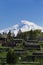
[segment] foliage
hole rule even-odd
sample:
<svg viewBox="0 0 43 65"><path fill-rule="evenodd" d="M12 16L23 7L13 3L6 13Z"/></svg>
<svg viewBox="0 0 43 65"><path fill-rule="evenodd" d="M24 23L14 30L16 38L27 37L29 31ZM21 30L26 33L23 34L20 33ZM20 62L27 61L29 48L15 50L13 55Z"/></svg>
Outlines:
<svg viewBox="0 0 43 65"><path fill-rule="evenodd" d="M21 30L18 31L17 38L21 38L25 40L36 40L42 35L43 35L43 33L40 31L42 30L37 30L39 29L35 30L31 30L26 32L22 32Z"/></svg>
<svg viewBox="0 0 43 65"><path fill-rule="evenodd" d="M20 28L17 35L17 38L22 38L23 34L22 36L22 32Z"/></svg>
<svg viewBox="0 0 43 65"><path fill-rule="evenodd" d="M14 39L14 35L13 37L10 29L7 35L7 42L9 42L13 40Z"/></svg>
<svg viewBox="0 0 43 65"><path fill-rule="evenodd" d="M10 39L11 39L11 31L10 29L7 35L7 38Z"/></svg>
<svg viewBox="0 0 43 65"><path fill-rule="evenodd" d="M7 60L6 60L9 65L12 64L16 64L17 60L17 55L13 52L15 51L9 50L6 57Z"/></svg>
<svg viewBox="0 0 43 65"><path fill-rule="evenodd" d="M37 40L41 35L41 30L33 30L35 31L30 30L29 33L29 40Z"/></svg>

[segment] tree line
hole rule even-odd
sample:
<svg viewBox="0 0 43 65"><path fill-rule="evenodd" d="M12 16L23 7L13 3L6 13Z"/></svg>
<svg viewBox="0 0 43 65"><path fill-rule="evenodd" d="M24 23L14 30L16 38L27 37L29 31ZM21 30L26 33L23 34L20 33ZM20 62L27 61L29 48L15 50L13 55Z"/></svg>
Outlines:
<svg viewBox="0 0 43 65"><path fill-rule="evenodd" d="M3 32L3 34L0 33L0 37L4 37L7 38L8 41L12 40L16 38L27 40L36 40L41 37L43 37L43 32L40 32L42 31L38 29L36 30L31 30L26 32L22 32L20 28L16 36L15 35L13 32L12 34L10 29L8 33Z"/></svg>

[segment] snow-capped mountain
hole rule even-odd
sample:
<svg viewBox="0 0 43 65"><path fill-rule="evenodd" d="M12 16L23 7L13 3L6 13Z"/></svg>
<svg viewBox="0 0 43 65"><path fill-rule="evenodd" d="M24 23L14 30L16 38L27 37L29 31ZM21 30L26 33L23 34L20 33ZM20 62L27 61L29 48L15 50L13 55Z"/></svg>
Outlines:
<svg viewBox="0 0 43 65"><path fill-rule="evenodd" d="M0 29L0 33L4 32L8 32L10 29L12 33L13 31L15 34L16 36L17 34L19 29L21 29L22 32L29 31L32 29L33 30L40 29L43 33L43 27L40 26L32 22L25 20L21 20L21 24L17 24L11 27L1 30Z"/></svg>

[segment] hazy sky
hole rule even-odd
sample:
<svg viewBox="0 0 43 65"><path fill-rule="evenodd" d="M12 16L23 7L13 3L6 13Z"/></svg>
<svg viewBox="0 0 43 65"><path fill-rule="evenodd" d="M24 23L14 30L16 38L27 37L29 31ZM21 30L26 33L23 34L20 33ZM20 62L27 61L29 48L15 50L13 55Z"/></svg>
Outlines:
<svg viewBox="0 0 43 65"><path fill-rule="evenodd" d="M27 21L35 22L37 24L41 26L43 26L43 0L0 0L0 29L3 29L13 25L17 23L20 23L21 20L29 20Z"/></svg>

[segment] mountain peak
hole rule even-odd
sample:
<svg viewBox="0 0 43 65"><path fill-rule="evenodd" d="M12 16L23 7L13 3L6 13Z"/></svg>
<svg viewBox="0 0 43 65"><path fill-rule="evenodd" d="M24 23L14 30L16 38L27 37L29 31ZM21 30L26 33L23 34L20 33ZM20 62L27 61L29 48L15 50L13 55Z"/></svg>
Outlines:
<svg viewBox="0 0 43 65"><path fill-rule="evenodd" d="M5 32L9 33L8 32L10 29L12 33L13 32L14 32L16 36L20 28L22 32L29 31L32 29L33 30L40 29L43 33L43 27L40 26L32 22L25 20L21 20L21 24L20 25L18 24L15 25L5 29L1 30L0 29L0 33Z"/></svg>

